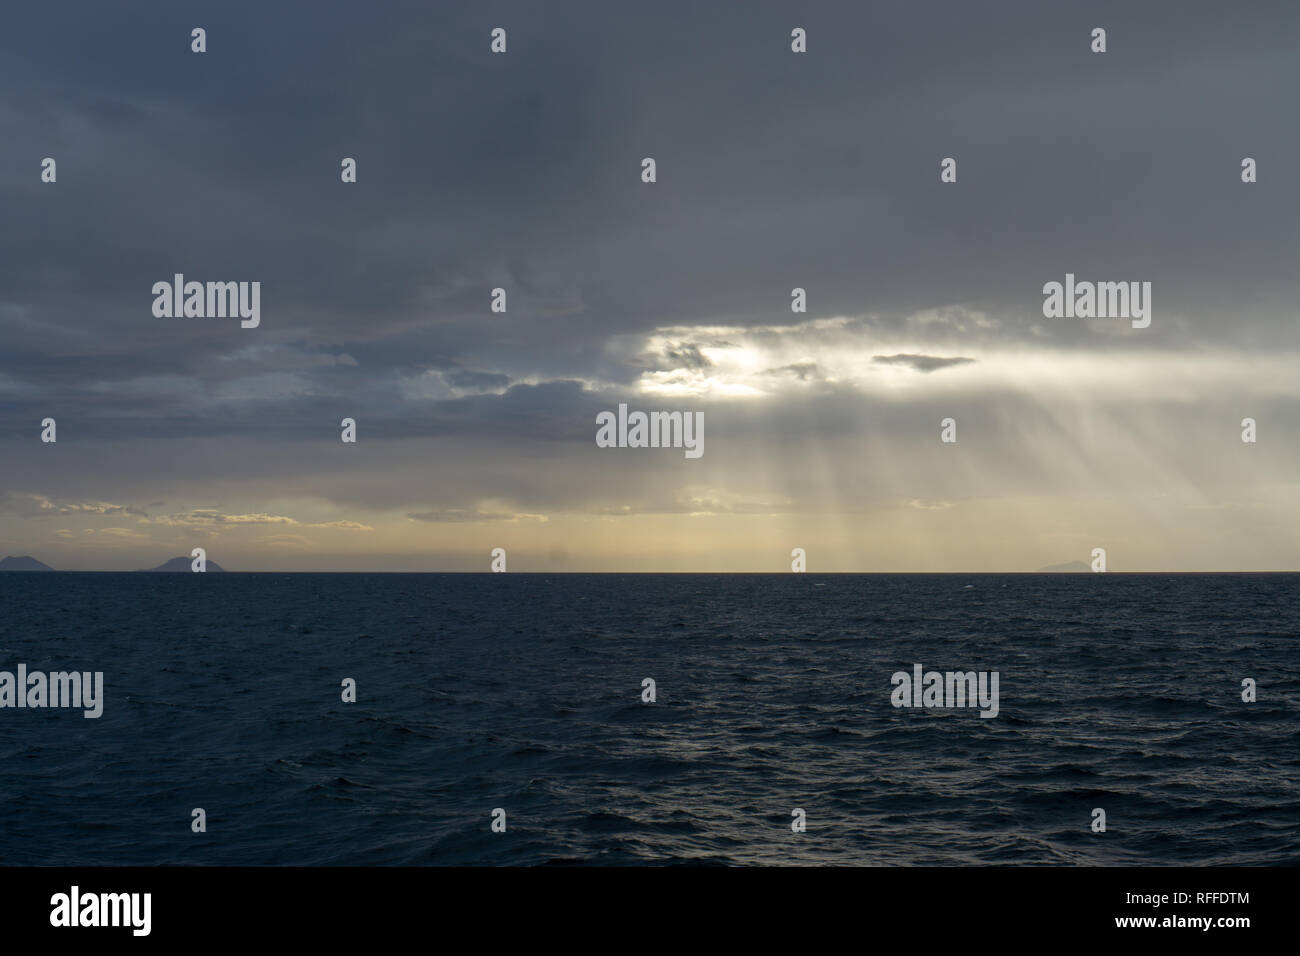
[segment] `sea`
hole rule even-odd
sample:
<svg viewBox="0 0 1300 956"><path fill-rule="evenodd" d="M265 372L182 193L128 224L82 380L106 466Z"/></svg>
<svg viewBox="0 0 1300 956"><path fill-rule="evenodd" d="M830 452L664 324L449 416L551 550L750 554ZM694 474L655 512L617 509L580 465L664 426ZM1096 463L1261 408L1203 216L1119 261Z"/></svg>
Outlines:
<svg viewBox="0 0 1300 956"><path fill-rule="evenodd" d="M325 574L0 573L0 670L103 672L103 716L88 720L80 708L0 708L0 863L7 865L1265 865L1300 865L1300 575L1288 574ZM896 707L894 675L923 670L998 673L997 716L969 707Z"/></svg>

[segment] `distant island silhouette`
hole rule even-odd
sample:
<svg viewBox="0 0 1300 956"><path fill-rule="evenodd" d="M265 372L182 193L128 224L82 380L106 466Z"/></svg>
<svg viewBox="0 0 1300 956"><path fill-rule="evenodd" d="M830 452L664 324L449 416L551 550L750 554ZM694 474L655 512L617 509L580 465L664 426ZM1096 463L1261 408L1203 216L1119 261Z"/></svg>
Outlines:
<svg viewBox="0 0 1300 956"><path fill-rule="evenodd" d="M56 570L31 556L6 556L0 563L0 572L9 571L23 571L50 572Z"/></svg>
<svg viewBox="0 0 1300 956"><path fill-rule="evenodd" d="M157 567L146 569L140 569L141 572L149 573L154 572L177 572L192 573L192 561L190 557L181 556L170 559ZM207 559L205 567L207 572L223 572L226 570L213 561Z"/></svg>

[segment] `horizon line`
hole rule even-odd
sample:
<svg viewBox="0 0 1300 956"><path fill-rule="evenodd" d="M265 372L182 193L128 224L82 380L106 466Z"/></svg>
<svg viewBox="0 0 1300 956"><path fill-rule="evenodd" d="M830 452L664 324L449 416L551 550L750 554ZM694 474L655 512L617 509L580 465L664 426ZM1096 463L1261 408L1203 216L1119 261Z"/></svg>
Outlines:
<svg viewBox="0 0 1300 956"><path fill-rule="evenodd" d="M105 569L62 569L49 568L38 570L0 570L0 574L168 574L172 575L202 573L225 574L454 574L573 575L806 575L981 575L1122 575L1145 574L1182 575L1215 574L1300 574L1300 569L1216 570L1109 570L1102 572L1087 571L1011 570L948 570L944 571L898 570L757 571L700 570L684 571L667 570L661 571L627 570L586 571L542 570L500 572L455 570L251 570L231 571L226 569L210 572L181 572L150 569L121 570Z"/></svg>

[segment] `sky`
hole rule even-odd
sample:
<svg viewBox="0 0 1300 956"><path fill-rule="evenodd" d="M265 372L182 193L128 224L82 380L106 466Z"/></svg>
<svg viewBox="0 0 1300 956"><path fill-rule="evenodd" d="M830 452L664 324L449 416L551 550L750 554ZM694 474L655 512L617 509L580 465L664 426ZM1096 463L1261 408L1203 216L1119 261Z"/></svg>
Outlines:
<svg viewBox="0 0 1300 956"><path fill-rule="evenodd" d="M1300 191L1288 162L1300 155L1300 4L1192 2L550 3L223 3L23 4L8 12L0 55L0 554L30 554L61 570L134 570L200 548L227 570L488 571L493 548L505 548L510 571L789 571L792 549L804 548L808 571L1029 571L1106 554L1109 571L1300 570ZM179 273L194 281L260 281L261 321L154 315L152 286ZM705 451L597 446L597 415L619 408L703 413ZM1044 284L1081 280L1151 283L1149 328L1114 318L1046 318ZM191 52L192 28L206 29L207 52ZM340 181L343 158L356 159L356 183ZM357 442L340 441L342 419L355 419ZM807 53L791 51L793 29L806 30ZM1242 182L1243 158L1257 161L1257 182ZM956 159L956 182L940 181L943 159ZM42 182L43 158L56 159L57 181ZM506 290L506 312L491 311L492 289ZM496 27L506 30L506 53L489 49ZM792 289L806 290L806 312L792 312ZM1106 29L1106 52L1092 52L1094 27ZM1243 418L1256 421L1256 442L1242 442ZM56 442L42 442L43 419L56 420ZM642 182L643 158L655 159L655 182Z"/></svg>

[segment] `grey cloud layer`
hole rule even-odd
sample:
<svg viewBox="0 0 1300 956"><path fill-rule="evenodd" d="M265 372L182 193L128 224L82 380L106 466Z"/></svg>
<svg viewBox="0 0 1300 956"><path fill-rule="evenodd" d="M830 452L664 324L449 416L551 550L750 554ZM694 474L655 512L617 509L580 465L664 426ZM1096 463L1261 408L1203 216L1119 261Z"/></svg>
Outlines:
<svg viewBox="0 0 1300 956"><path fill-rule="evenodd" d="M709 372L708 346L727 342L696 327L791 327L790 288L808 289L809 317L848 316L866 339L907 330L918 351L876 350L876 364L937 382L979 366L975 346L1053 348L1097 356L1234 350L1248 357L1297 347L1297 191L1288 164L1300 149L1293 107L1300 84L1296 3L908 3L608 4L233 4L197 10L162 5L145 15L90 3L13 9L0 46L0 439L12 450L7 490L129 501L141 475L159 476L148 493L206 508L229 494L314 493L333 501L401 509L418 521L457 522L477 515L476 489L531 511L544 507L689 509L690 493L606 493L643 466L590 455L594 417L651 369ZM817 388L788 406L709 411L709 456L730 447L738 464L762 448L819 437L832 445L873 409L813 361L791 361L760 372ZM1041 317L1041 285L1065 276L1153 282L1155 320L1142 337ZM149 287L178 271L198 280L261 280L264 322L253 332L227 320L153 318ZM362 440L448 439L462 460L428 481L417 454L398 457L395 489L330 459L342 417L357 417ZM1022 433L1073 413L1037 410L1023 392L964 391L966 414ZM240 447L323 444L320 454L267 450L187 458L143 439L238 438ZM471 464L511 463L507 448L530 448L561 481L514 474L485 480ZM928 435L952 405L928 398L875 421ZM79 479L48 475L35 450L90 467ZM59 419L59 450L28 447L43 416ZM653 330L683 328L658 355L637 348ZM508 28L510 53L488 54L488 29ZM681 483L680 463L656 462L642 473ZM96 442L104 457L94 466L62 442ZM810 54L789 54L789 29L808 28ZM1110 53L1088 53L1091 26L1109 30ZM188 53L189 28L207 27L209 53ZM58 185L37 182L43 156L58 158ZM1259 184L1238 181L1244 155L1260 160ZM341 157L358 158L359 183L338 182ZM942 157L958 158L958 184L937 182ZM658 159L659 183L639 183L641 157ZM488 291L507 288L509 313L488 312ZM918 326L909 316L953 306L948 319ZM797 340L801 331L758 331L759 341ZM1199 415L1170 397L1169 422ZM916 488L911 496L945 498L954 488ZM1295 407L1279 397L1274 435ZM762 488L738 501L782 502ZM110 443L131 439L134 456L117 455ZM1009 440L1008 461L1035 457Z"/></svg>

